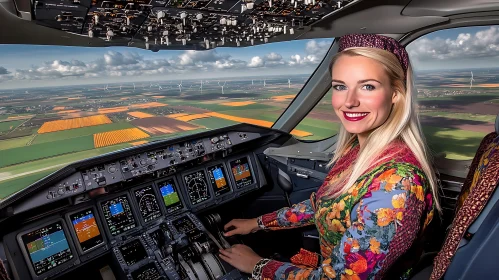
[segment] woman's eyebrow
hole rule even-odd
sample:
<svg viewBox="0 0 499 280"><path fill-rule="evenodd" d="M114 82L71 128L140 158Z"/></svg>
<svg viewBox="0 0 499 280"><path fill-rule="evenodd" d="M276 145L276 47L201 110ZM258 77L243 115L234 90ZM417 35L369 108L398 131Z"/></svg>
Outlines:
<svg viewBox="0 0 499 280"><path fill-rule="evenodd" d="M364 79L366 80L361 80L357 82L358 84L363 83L370 81L374 81L380 84L382 83L375 79ZM332 79L332 83L333 82L345 84L346 83L340 80Z"/></svg>

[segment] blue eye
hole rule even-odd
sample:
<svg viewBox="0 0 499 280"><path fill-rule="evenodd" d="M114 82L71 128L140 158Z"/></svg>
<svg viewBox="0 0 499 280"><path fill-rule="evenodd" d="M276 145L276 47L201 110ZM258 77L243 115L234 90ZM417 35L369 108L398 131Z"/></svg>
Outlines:
<svg viewBox="0 0 499 280"><path fill-rule="evenodd" d="M363 89L370 91L374 90L375 88L373 85L367 84L363 86Z"/></svg>
<svg viewBox="0 0 499 280"><path fill-rule="evenodd" d="M334 85L331 87L335 90L339 90L337 91L342 90L346 89L347 88L343 85Z"/></svg>

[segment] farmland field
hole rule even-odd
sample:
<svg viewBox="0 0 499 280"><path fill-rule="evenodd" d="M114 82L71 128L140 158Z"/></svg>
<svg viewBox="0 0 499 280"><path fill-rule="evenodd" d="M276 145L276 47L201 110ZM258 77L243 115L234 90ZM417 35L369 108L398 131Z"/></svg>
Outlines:
<svg viewBox="0 0 499 280"><path fill-rule="evenodd" d="M7 132L15 128L19 125L25 121L17 120L15 121L6 121L0 122L0 134Z"/></svg>
<svg viewBox="0 0 499 280"><path fill-rule="evenodd" d="M117 123L105 124L74 129L41 134L37 135L33 143L36 144L50 142L60 140L69 139L83 136L88 135L92 135L96 133L104 132L114 130L124 129L134 127L130 123L124 122Z"/></svg>
<svg viewBox="0 0 499 280"><path fill-rule="evenodd" d="M0 167L1 167L24 162L58 155L86 150L93 149L93 140L92 136L82 136L74 138L56 141L20 147L4 150L2 152L2 158L0 161Z"/></svg>
<svg viewBox="0 0 499 280"><path fill-rule="evenodd" d="M95 148L101 148L99 147L109 146L121 143L133 141L149 137L149 135L137 128L130 128L128 129L117 130L111 131L98 133L94 135L93 139Z"/></svg>
<svg viewBox="0 0 499 280"><path fill-rule="evenodd" d="M72 129L90 126L92 126L111 123L111 120L107 116L103 115L98 115L94 116L85 117L62 120L52 121L46 122L42 125L38 131L39 134L52 132Z"/></svg>

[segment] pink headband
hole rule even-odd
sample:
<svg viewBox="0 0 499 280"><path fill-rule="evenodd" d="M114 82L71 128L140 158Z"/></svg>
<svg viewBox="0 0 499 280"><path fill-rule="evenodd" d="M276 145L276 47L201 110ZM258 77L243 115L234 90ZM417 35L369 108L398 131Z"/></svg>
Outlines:
<svg viewBox="0 0 499 280"><path fill-rule="evenodd" d="M388 51L392 53L396 56L402 67L404 71L404 76L407 77L407 72L409 61L409 57L407 52L403 46L396 40L392 38L384 36L373 34L350 34L342 36L339 40L339 48L338 53L348 48L357 47L368 47L382 49Z"/></svg>

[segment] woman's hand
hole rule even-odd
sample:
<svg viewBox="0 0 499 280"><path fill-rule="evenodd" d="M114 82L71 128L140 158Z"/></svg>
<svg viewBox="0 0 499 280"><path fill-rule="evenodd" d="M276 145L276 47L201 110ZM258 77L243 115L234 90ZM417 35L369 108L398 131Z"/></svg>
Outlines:
<svg viewBox="0 0 499 280"><path fill-rule="evenodd" d="M234 219L232 220L224 226L224 230L227 231L224 235L225 236L230 236L239 234L240 235L245 235L254 232L258 231L260 229L256 218L252 219ZM230 230L228 229L233 228Z"/></svg>
<svg viewBox="0 0 499 280"><path fill-rule="evenodd" d="M231 248L225 249L220 249L219 254L220 258L228 263L237 269L243 272L251 274L253 270L255 265L263 258L258 256L251 248L245 245L239 244L234 244Z"/></svg>

